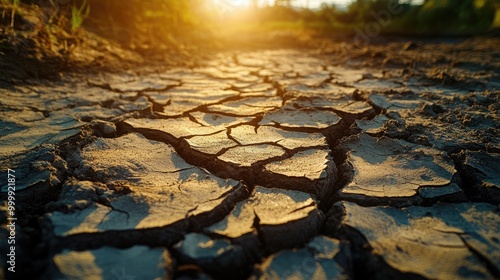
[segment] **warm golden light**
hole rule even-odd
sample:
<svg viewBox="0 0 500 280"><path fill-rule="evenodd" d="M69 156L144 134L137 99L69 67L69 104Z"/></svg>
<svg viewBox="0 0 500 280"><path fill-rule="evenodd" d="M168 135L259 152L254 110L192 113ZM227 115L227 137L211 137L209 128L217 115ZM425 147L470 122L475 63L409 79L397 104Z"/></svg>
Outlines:
<svg viewBox="0 0 500 280"><path fill-rule="evenodd" d="M227 9L236 8L247 7L251 5L252 1L250 0L214 0L215 5L219 6L219 7Z"/></svg>
<svg viewBox="0 0 500 280"><path fill-rule="evenodd" d="M251 4L251 0L222 0L228 3L230 5L238 7L239 6L249 6Z"/></svg>

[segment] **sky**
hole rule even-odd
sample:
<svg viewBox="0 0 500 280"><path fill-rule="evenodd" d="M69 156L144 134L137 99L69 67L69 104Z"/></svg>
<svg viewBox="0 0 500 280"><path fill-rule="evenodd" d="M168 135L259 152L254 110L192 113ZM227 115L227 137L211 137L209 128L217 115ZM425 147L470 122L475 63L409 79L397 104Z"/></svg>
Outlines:
<svg viewBox="0 0 500 280"><path fill-rule="evenodd" d="M317 8L322 4L320 3L336 4L341 6L345 6L353 0L293 0L293 4L296 6L300 6L304 7L309 6L309 8ZM237 6L245 6L250 4L251 0L218 0L221 1L226 2L232 5ZM271 0L260 0L260 3L272 3L275 1Z"/></svg>
<svg viewBox="0 0 500 280"><path fill-rule="evenodd" d="M295 0L295 5L300 6L307 6L307 4L309 4L309 8L318 8L321 4L322 3L334 4L342 6L344 6L351 2L351 0L305 0Z"/></svg>

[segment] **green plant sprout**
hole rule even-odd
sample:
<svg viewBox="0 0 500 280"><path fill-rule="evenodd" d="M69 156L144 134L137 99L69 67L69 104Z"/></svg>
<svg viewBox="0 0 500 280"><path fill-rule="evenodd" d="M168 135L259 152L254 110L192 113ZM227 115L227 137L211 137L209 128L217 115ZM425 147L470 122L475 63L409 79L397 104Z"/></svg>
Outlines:
<svg viewBox="0 0 500 280"><path fill-rule="evenodd" d="M82 25L84 21L88 16L90 12L90 7L87 2L87 0L84 0L81 6L77 7L75 3L71 8L71 30L73 33L77 31Z"/></svg>

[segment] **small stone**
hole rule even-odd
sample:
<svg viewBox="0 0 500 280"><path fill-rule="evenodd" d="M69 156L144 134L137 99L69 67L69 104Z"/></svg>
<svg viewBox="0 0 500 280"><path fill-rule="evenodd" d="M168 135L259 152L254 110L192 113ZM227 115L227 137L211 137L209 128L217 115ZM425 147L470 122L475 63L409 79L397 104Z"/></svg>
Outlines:
<svg viewBox="0 0 500 280"><path fill-rule="evenodd" d="M410 50L414 50L418 48L420 46L415 43L410 41L406 43L405 43L402 48L402 49L406 51Z"/></svg>
<svg viewBox="0 0 500 280"><path fill-rule="evenodd" d="M210 112L219 113L229 114L239 116L252 116L260 114L264 112L279 108L282 104L282 99L279 97L250 97L239 100L227 102L222 104L212 105L207 108Z"/></svg>
<svg viewBox="0 0 500 280"><path fill-rule="evenodd" d="M116 126L112 123L102 122L99 126L101 130L102 131L104 136L108 137L112 137L112 136L116 135Z"/></svg>
<svg viewBox="0 0 500 280"><path fill-rule="evenodd" d="M76 168L80 166L80 162L82 161L82 158L80 154L82 152L78 149L69 154L67 157L66 162L67 160L68 167L72 168Z"/></svg>
<svg viewBox="0 0 500 280"><path fill-rule="evenodd" d="M62 242L70 242L72 246L85 243L77 237L92 239L96 242L111 242L107 234L114 236L126 235L133 230L141 230L143 235L155 235L157 229L162 229L166 232L171 231L170 236L164 236L166 243L173 242L188 226L187 219L192 227L200 227L211 224L225 216L248 191L237 181L219 178L202 169L186 163L171 146L160 142L147 140L141 134L128 134L117 138L100 138L83 149L81 166L78 170L82 180L91 181L100 188L105 184L109 195L108 204L99 204L95 187L87 183L75 182L65 187L56 203L71 205L71 199L77 199L87 201L84 208L77 211L68 212L57 209L46 214L43 223L48 236L54 236ZM91 192L83 190L91 188L95 189ZM93 198L88 199L87 194Z"/></svg>
<svg viewBox="0 0 500 280"><path fill-rule="evenodd" d="M116 126L115 124L110 122L99 120L98 120L92 123L93 130L95 135L101 137L113 137L117 134Z"/></svg>

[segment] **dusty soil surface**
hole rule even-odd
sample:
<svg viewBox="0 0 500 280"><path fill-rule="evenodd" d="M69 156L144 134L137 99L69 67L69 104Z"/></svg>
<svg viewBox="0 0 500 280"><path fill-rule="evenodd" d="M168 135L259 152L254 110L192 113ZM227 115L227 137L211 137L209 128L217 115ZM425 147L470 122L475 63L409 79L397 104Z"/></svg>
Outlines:
<svg viewBox="0 0 500 280"><path fill-rule="evenodd" d="M56 80L31 79L1 82L0 181L2 196L0 278L39 279L212 279L499 279L500 273L500 40L491 37L462 40L422 41L386 40L366 46L322 41L315 49L285 49L221 52L200 66L163 69L149 67L95 74L67 73ZM10 240L15 240L15 263L9 263L11 250ZM7 271L14 265L16 273Z"/></svg>

